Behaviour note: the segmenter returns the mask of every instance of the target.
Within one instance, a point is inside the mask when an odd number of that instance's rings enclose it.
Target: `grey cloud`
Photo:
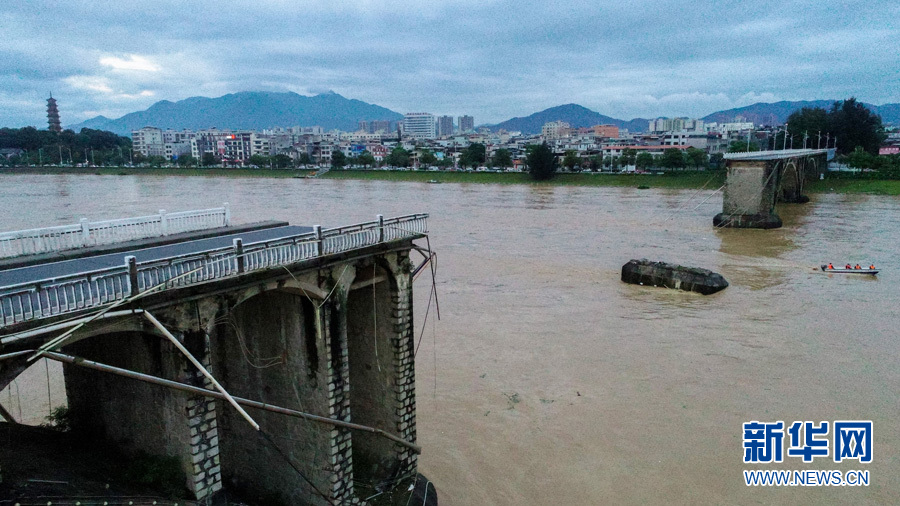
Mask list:
[[[160,0],[123,3],[46,1],[12,3],[0,7],[0,27],[10,36],[0,43],[0,74],[14,74],[18,80],[0,82],[0,104],[13,124],[41,123],[43,107],[21,108],[21,102],[57,89],[63,111],[73,117],[100,111],[117,114],[145,108],[159,99],[177,100],[196,95],[214,96],[245,90],[289,90],[305,93],[326,89],[401,111],[422,110],[443,114],[474,114],[478,122],[492,122],[572,101],[613,116],[701,115],[759,97],[778,99],[840,98],[851,95],[876,103],[900,101],[895,85],[900,31],[892,21],[900,12],[896,1],[844,2],[838,7],[810,1],[725,2],[708,0],[687,4],[681,1],[586,2],[558,4],[548,2],[436,1],[408,2],[402,5],[367,2],[200,1],[188,3]],[[103,57],[126,59],[135,54],[159,66],[156,72],[115,70],[98,62]],[[80,88],[89,78],[108,83],[109,91]]]

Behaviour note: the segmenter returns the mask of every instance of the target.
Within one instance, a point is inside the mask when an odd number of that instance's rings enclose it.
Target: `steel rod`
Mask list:
[[[0,406],[0,417],[1,417],[11,424],[18,424],[18,423],[10,413],[1,405]]]
[[[146,311],[142,314],[167,338],[172,342],[205,377],[211,381],[217,390],[223,394],[230,404],[258,431],[260,427],[253,419],[235,400],[201,363],[179,342],[177,338],[150,313]]]
[[[222,393],[182,383],[128,370],[73,356],[48,351],[42,353],[45,357],[57,361],[129,378],[171,388],[193,394],[225,400],[226,396]],[[380,429],[320,416],[239,397],[232,397],[237,402],[245,406],[305,419],[335,426],[378,434],[411,449],[417,453],[421,454],[421,447]]]

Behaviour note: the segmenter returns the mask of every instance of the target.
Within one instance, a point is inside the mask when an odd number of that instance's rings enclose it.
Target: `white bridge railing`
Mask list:
[[[0,288],[0,327],[101,306],[128,298],[151,288],[166,289],[182,287],[294,263],[310,259],[427,233],[427,214],[416,214],[384,220],[379,214],[377,221],[324,230],[316,225],[313,232],[267,241],[245,244],[237,238],[232,246],[141,263],[136,263],[134,256],[126,256],[122,266],[98,270]]]
[[[230,225],[230,213],[227,202],[222,208],[167,213],[162,209],[157,215],[93,222],[83,219],[77,224],[0,233],[0,258],[55,252],[140,239],[222,227]]]

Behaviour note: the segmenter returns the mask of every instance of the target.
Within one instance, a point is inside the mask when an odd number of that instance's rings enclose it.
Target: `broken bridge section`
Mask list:
[[[0,331],[0,386],[7,385],[33,356],[63,361],[67,397],[74,430],[112,444],[126,453],[177,457],[186,487],[197,500],[231,491],[255,504],[361,504],[375,486],[384,487],[417,474],[412,307],[413,276],[431,260],[432,253],[413,242],[427,236],[426,215],[413,215],[326,230],[316,227],[313,232],[190,255],[123,267],[126,282],[120,295],[94,307],[57,305],[41,306],[38,311],[14,311]],[[37,300],[55,286],[53,280],[37,284],[28,299]],[[410,253],[421,254],[422,260],[414,263]]]
[[[827,161],[833,154],[833,150],[817,149],[799,149],[738,153],[729,153],[725,155],[727,175],[723,201],[723,211],[715,216],[713,222],[716,227],[777,229],[782,226],[782,220],[775,212],[776,202],[795,203],[805,203],[809,199],[802,193],[806,182],[817,178],[827,169]]]

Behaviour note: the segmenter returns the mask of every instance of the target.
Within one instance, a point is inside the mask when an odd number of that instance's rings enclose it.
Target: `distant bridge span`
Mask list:
[[[727,175],[722,212],[715,216],[713,222],[716,227],[749,228],[777,228],[782,226],[782,220],[775,212],[775,202],[802,203],[809,201],[803,194],[805,183],[816,178],[826,170],[828,160],[833,157],[834,149],[794,149],[787,150],[735,153],[725,154]]]

